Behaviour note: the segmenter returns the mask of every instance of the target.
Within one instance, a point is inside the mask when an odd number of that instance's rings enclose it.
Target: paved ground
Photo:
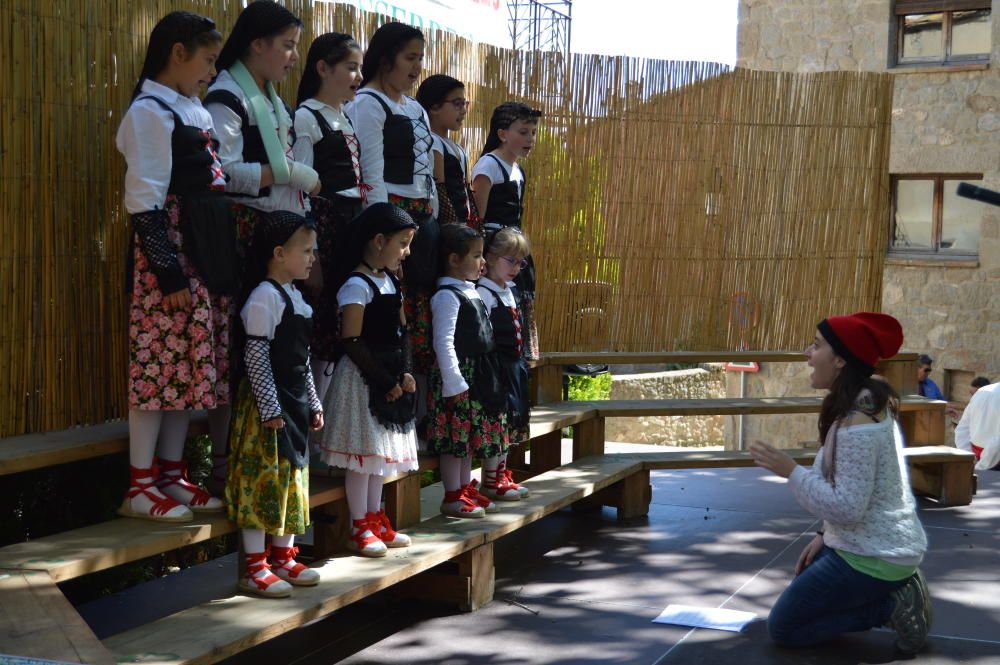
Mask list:
[[[881,630],[852,635],[809,650],[784,650],[771,645],[762,621],[737,634],[653,624],[651,620],[670,602],[753,611],[763,618],[789,580],[797,555],[816,529],[816,521],[798,506],[783,481],[756,469],[661,471],[653,474],[653,504],[647,518],[628,524],[616,523],[613,511],[587,514],[561,511],[497,543],[497,600],[473,615],[411,601],[399,602],[385,593],[227,661],[231,664],[391,664],[478,665],[511,664],[586,665],[599,663],[748,665],[893,663],[893,633]],[[980,490],[971,507],[943,509],[922,503],[921,515],[931,543],[924,569],[933,598],[936,617],[929,646],[916,661],[930,665],[969,663],[997,665],[1000,655],[1000,472],[980,473]]]

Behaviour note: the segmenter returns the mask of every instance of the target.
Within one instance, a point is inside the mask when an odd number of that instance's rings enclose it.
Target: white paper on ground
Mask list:
[[[726,609],[670,604],[652,622],[702,628],[707,628],[735,632],[740,632],[750,623],[754,621],[757,617],[756,613]]]

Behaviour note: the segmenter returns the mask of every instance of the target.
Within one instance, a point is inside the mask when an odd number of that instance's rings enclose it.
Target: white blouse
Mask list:
[[[295,113],[294,123],[295,139],[292,150],[292,159],[314,168],[314,146],[321,141],[323,137],[321,128],[313,113],[305,108],[298,108]],[[348,117],[341,109],[337,109],[316,99],[311,98],[303,102],[301,106],[313,109],[320,113],[332,131],[341,131],[351,149],[356,181],[361,181],[360,160],[360,152],[354,129]],[[336,192],[338,195],[351,198],[361,198],[359,188],[355,186]]]
[[[459,295],[447,289],[440,289],[430,300],[432,316],[433,339],[432,343],[437,359],[443,382],[442,396],[447,397],[458,395],[470,388],[460,372],[460,365],[455,348],[455,333],[460,305]],[[471,300],[482,300],[474,283],[449,277],[442,277],[437,280],[438,287],[447,285],[458,287],[465,296]]]
[[[247,334],[251,336],[273,339],[275,331],[281,320],[285,307],[285,300],[272,283],[266,281],[260,283],[251,293],[241,312],[241,317]],[[313,311],[310,305],[306,303],[301,293],[292,283],[281,285],[292,301],[294,313],[310,319]]]
[[[150,79],[143,81],[139,97],[127,110],[119,127],[116,138],[116,146],[125,159],[127,168],[124,186],[124,204],[127,211],[132,214],[163,208],[171,179],[172,161],[172,134],[175,123],[173,115],[152,99],[142,99],[142,95],[152,95],[162,100],[175,111],[185,124],[211,132],[214,120],[197,97],[185,97],[175,90]]]
[[[366,306],[373,301],[374,294],[369,284],[360,277],[356,276],[350,276],[337,292],[337,303],[339,308],[354,304]],[[385,274],[380,277],[376,276],[368,276],[378,287],[381,294],[390,295],[396,293],[395,286],[390,278]]]

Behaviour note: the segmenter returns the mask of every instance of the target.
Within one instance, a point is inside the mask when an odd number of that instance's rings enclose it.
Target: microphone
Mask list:
[[[1000,192],[976,186],[968,183],[963,182],[958,184],[957,195],[967,198],[976,200],[996,206],[1000,206]]]

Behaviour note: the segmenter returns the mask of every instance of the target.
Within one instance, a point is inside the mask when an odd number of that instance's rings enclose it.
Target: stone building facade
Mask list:
[[[897,16],[906,6],[893,0],[739,0],[738,66],[754,69],[806,72],[838,70],[888,72],[895,78],[889,172],[895,176],[919,174],[982,174],[981,186],[1000,191],[1000,17],[995,4],[988,28],[980,20],[978,37],[984,56],[977,62],[898,64]],[[946,252],[929,255],[890,249],[886,259],[883,283],[883,310],[901,319],[906,335],[904,350],[930,354],[935,360],[934,380],[954,399],[967,400],[967,381],[977,374],[1000,381],[1000,207],[977,205],[967,222],[973,230],[978,222],[978,252],[965,257],[948,257]],[[770,365],[747,381],[746,395],[814,394],[808,388],[805,369]],[[745,423],[745,438],[769,438],[782,445],[797,446],[805,435],[815,438],[815,418],[803,418],[779,423],[760,418]],[[957,3],[941,3],[943,9],[955,9]],[[886,233],[891,234],[892,220],[885,219]]]

